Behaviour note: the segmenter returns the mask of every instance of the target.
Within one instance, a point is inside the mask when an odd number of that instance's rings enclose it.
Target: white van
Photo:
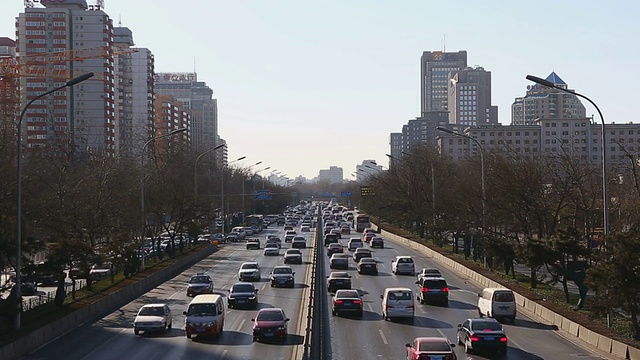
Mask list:
[[[230,231],[233,232],[237,232],[238,234],[237,236],[239,240],[244,240],[247,235],[247,234],[244,227],[238,226],[240,227],[235,227]]]
[[[195,296],[188,306],[187,310],[182,313],[185,315],[185,327],[186,337],[190,339],[192,335],[206,335],[219,336],[223,333],[225,314],[225,304],[222,296],[217,294],[205,294]]]
[[[514,293],[511,290],[503,288],[485,288],[482,292],[478,294],[478,313],[480,317],[486,316],[497,319],[509,319],[512,324],[515,320],[516,314],[516,306]]]
[[[385,288],[383,295],[380,295],[382,302],[382,315],[385,320],[388,320],[394,318],[409,318],[413,320],[415,314],[414,297],[411,289],[404,287],[393,287],[391,288]]]

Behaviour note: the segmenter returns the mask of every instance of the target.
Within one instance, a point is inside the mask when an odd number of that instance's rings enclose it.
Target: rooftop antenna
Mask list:
[[[443,52],[446,52],[446,34],[443,34]]]
[[[122,18],[120,13],[119,15],[119,19],[118,26],[121,27],[122,27]]]
[[[194,73],[198,73],[196,71],[196,58],[194,55],[193,64],[193,69]]]

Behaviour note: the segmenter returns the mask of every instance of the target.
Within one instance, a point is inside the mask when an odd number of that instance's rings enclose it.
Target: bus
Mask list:
[[[250,226],[256,226],[258,230],[258,233],[262,231],[264,227],[264,216],[260,214],[253,214],[255,215],[250,215],[245,217],[245,225]]]
[[[365,229],[371,226],[370,219],[369,215],[363,214],[357,214],[354,218],[354,227],[356,231],[357,232],[361,232]]]

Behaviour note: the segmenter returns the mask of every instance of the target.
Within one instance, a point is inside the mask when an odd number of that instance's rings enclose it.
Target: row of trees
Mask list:
[[[145,168],[141,169],[139,159],[107,157],[78,151],[75,147],[62,144],[36,152],[24,151],[22,184],[23,232],[23,274],[30,265],[30,255],[40,250],[48,250],[48,265],[61,275],[63,269],[78,267],[88,276],[91,264],[109,261],[118,269],[127,269],[127,274],[134,274],[138,259],[137,250],[142,244],[141,237],[144,217],[144,236],[153,237],[164,231],[187,232],[193,237],[221,216],[221,181],[224,176],[224,191],[225,213],[253,211],[255,198],[243,193],[243,182],[248,177],[260,182],[264,179],[255,176],[245,167],[220,168],[212,153],[198,161],[195,171],[196,159],[203,151],[194,151],[176,141],[171,140],[160,147],[149,146],[145,155]],[[0,267],[15,267],[17,225],[16,220],[16,157],[14,144],[5,142],[0,145]],[[282,210],[290,201],[290,188],[268,184],[274,194],[272,200],[255,202],[255,208],[257,213],[274,213]],[[141,181],[144,175],[145,215],[141,214]],[[190,245],[176,242],[177,248]],[[86,285],[91,290],[91,279]],[[197,199],[194,191],[198,184]]]
[[[399,159],[391,159],[390,169],[369,177],[367,184],[375,189],[375,196],[361,198],[361,206],[368,212],[388,222],[413,231],[421,237],[429,236],[441,245],[452,237],[463,237],[465,241],[464,253],[469,256],[473,248],[474,259],[485,257],[490,268],[497,264],[513,274],[513,261],[528,265],[531,271],[531,287],[535,288],[539,269],[546,267],[553,283],[562,283],[566,298],[569,303],[568,281],[574,281],[580,288],[583,301],[588,286],[596,292],[592,310],[603,313],[619,306],[631,313],[631,322],[636,338],[640,339],[640,328],[637,317],[640,306],[640,259],[640,185],[638,180],[637,155],[627,153],[628,160],[609,167],[610,233],[606,240],[602,235],[603,216],[601,167],[567,155],[545,156],[527,156],[507,151],[484,151],[484,197],[482,192],[481,161],[479,156],[457,161],[440,155],[432,148],[426,146],[414,149]],[[453,248],[457,252],[457,240]]]

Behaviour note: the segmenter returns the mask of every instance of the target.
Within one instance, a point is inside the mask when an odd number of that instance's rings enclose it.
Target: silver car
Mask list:
[[[149,304],[142,306],[138,312],[134,321],[134,331],[135,335],[139,335],[140,331],[147,332],[166,332],[172,328],[172,316],[170,308],[167,304]]]

